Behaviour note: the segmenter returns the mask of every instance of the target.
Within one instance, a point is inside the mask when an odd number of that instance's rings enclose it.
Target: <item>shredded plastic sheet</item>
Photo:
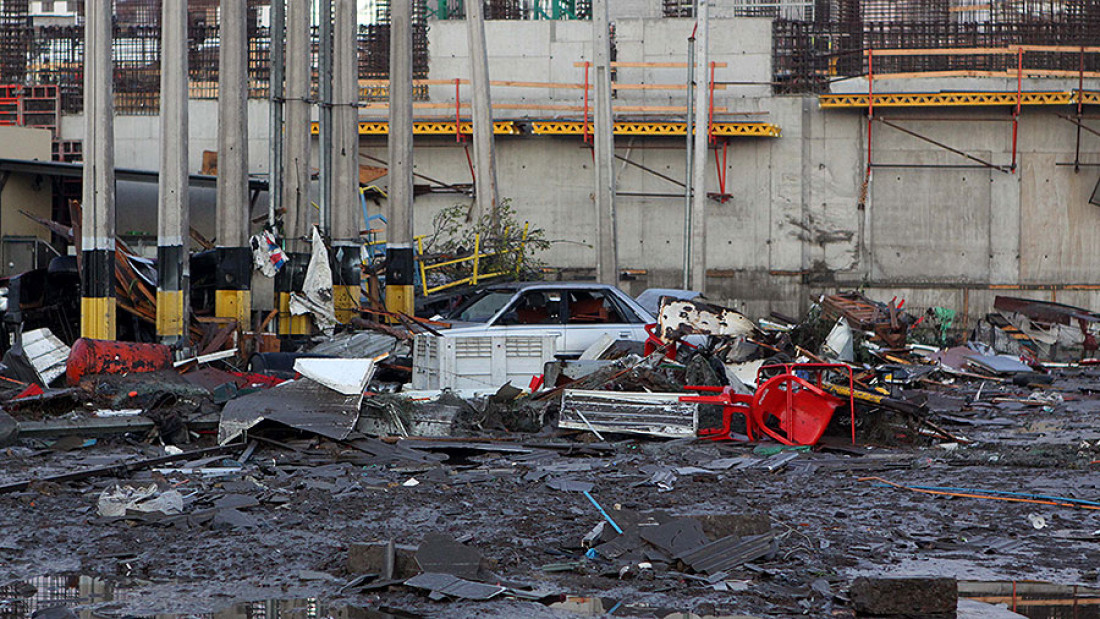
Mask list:
[[[331,332],[337,323],[335,315],[332,272],[329,263],[328,251],[316,226],[314,225],[312,239],[312,255],[307,270],[301,293],[292,293],[289,305],[292,315],[310,314],[313,318],[315,323],[322,331]]]

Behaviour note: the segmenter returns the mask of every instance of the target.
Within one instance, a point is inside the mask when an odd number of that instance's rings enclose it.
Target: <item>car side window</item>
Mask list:
[[[554,291],[535,290],[522,293],[496,323],[498,325],[557,325],[561,323],[560,309],[561,305],[561,293]]]
[[[618,304],[605,293],[600,291],[580,290],[569,291],[569,324],[610,324],[627,322],[624,318]]]

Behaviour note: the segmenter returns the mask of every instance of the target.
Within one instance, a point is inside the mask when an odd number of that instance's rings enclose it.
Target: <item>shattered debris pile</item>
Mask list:
[[[99,612],[126,607],[197,613],[219,610],[213,600],[315,597],[421,615],[575,616],[584,612],[666,617],[675,614],[769,616],[969,616],[995,595],[960,601],[976,580],[1048,580],[1089,590],[1100,579],[1100,467],[1100,369],[1085,357],[1093,323],[1084,310],[1004,300],[965,343],[941,338],[947,314],[940,312],[930,341],[917,333],[924,319],[906,313],[900,300],[883,304],[849,292],[821,298],[802,322],[776,316],[759,321],[697,299],[664,299],[646,342],[595,341],[578,359],[557,359],[544,342],[450,342],[414,321],[401,328],[361,320],[364,329],[323,335],[299,352],[218,352],[175,361],[145,344],[76,342],[70,352],[48,328],[27,331],[4,359],[0,446],[0,608],[34,608],[34,595],[22,584],[53,573],[109,578],[133,598],[73,605]],[[419,363],[416,346],[448,351],[468,366]],[[420,370],[440,381],[452,370],[475,379],[466,385],[415,384]],[[1045,359],[1043,351],[1079,351],[1074,362]],[[86,353],[109,343],[117,355]]]

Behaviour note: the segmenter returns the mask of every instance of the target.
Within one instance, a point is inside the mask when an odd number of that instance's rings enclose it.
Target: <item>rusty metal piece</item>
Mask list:
[[[114,374],[158,371],[172,366],[172,357],[171,350],[163,344],[94,340],[81,338],[74,343],[67,362],[66,373],[67,380],[70,385],[77,385],[83,377],[90,374]]]
[[[843,317],[852,328],[872,332],[890,348],[901,348],[905,346],[907,333],[914,320],[910,315],[900,311],[893,301],[888,304],[875,302],[856,292],[847,292],[823,297],[821,303],[824,317],[832,322]]]
[[[664,342],[677,341],[688,335],[697,334],[724,337],[739,337],[753,334],[756,329],[752,321],[742,314],[732,309],[697,301],[675,300],[667,297],[662,298],[657,319],[657,334]]]

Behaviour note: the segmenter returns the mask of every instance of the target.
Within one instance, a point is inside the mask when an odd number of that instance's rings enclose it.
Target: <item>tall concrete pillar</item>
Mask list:
[[[311,0],[287,0],[285,95],[285,148],[283,162],[283,204],[286,211],[283,218],[288,261],[276,276],[275,285],[278,307],[278,333],[284,336],[307,336],[310,329],[309,317],[305,315],[293,316],[289,310],[290,293],[301,289],[310,255],[300,237],[309,235],[311,224],[316,220],[310,199],[311,174],[310,157],[311,142],[310,129],[311,53]]]
[[[706,187],[706,161],[708,156],[710,79],[709,66],[709,0],[698,0],[697,23],[698,24],[695,73],[696,78],[695,131],[693,177],[690,181],[693,187],[691,222],[691,289],[705,294],[706,288],[706,206],[708,199]]]
[[[279,212],[283,207],[283,176],[285,92],[285,46],[286,0],[272,0],[271,11],[269,104],[270,114],[269,204],[268,227],[273,229]]]
[[[331,233],[331,221],[333,174],[332,168],[333,162],[333,39],[333,0],[318,0],[319,37],[318,42],[318,56],[319,60],[318,79],[319,100],[318,104],[319,136],[319,226],[322,237],[327,240]]]
[[[597,280],[603,283],[617,285],[619,276],[617,246],[615,202],[614,145],[614,119],[611,95],[611,62],[609,21],[607,0],[594,0],[592,7],[592,22],[594,41],[595,115],[594,136],[595,158],[594,164],[596,181],[595,201],[597,228]]]
[[[357,13],[355,0],[336,0],[334,31],[333,180],[332,196],[331,231],[334,261],[334,297],[337,319],[344,324],[357,314],[362,276],[360,256],[360,230],[362,221],[359,188],[358,81]]]
[[[394,2],[390,9],[390,53],[388,170],[389,192],[387,204],[387,229],[386,306],[389,311],[412,314],[414,309],[413,198],[413,107],[412,96],[413,60],[412,11],[411,2]]]
[[[468,42],[470,50],[472,93],[472,114],[474,138],[475,186],[477,205],[476,214],[479,221],[483,214],[490,214],[490,227],[495,233],[499,228],[497,179],[490,83],[484,24],[483,6],[481,2],[471,1],[465,3]]]
[[[114,165],[112,25],[113,6],[111,2],[93,2],[86,5],[84,98],[85,106],[85,164],[83,170],[83,200],[81,232],[82,272],[81,337],[113,341],[116,336],[116,307],[114,295],[115,225],[115,178]]]
[[[162,13],[161,100],[161,158],[158,191],[158,279],[156,325],[158,339],[167,344],[187,343],[187,316],[190,275],[188,246],[189,242],[188,103],[188,74],[187,29],[188,23],[187,0],[163,0]]]
[[[220,0],[220,27],[218,118],[218,165],[216,219],[216,250],[218,254],[215,299],[215,314],[219,317],[236,319],[240,328],[251,329],[251,296],[250,292],[252,264],[249,237],[250,218],[247,165],[247,96],[248,88],[246,3],[239,0]]]

